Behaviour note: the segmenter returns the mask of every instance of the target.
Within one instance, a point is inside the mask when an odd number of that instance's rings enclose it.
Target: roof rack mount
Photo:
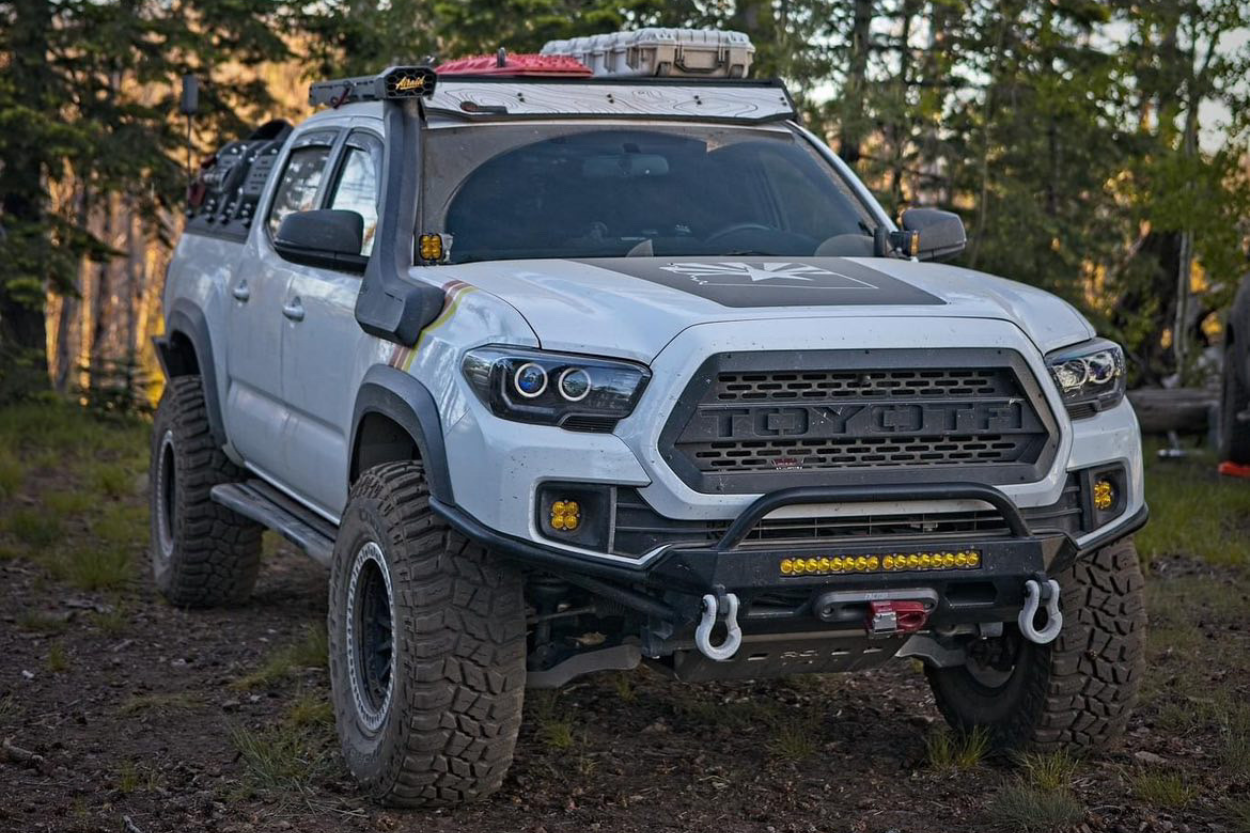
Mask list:
[[[335,108],[353,102],[398,100],[427,97],[433,94],[437,77],[435,70],[428,66],[393,66],[375,75],[319,82],[310,85],[309,102],[314,106],[328,105]]]

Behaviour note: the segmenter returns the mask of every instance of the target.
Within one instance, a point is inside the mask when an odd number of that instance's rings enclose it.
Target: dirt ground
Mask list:
[[[142,426],[86,430],[80,447],[74,431],[53,431],[31,442],[12,443],[12,418],[0,458],[0,772],[0,831],[229,831],[290,830],[603,831],[714,830],[726,832],[1068,830],[1122,832],[1250,831],[1250,578],[1245,565],[1250,542],[1249,483],[1219,483],[1196,463],[1185,474],[1203,488],[1242,489],[1236,499],[1206,508],[1228,514],[1214,525],[1238,551],[1216,566],[1184,551],[1147,554],[1151,620],[1149,678],[1124,745],[1114,752],[1087,759],[1035,758],[1010,762],[984,760],[976,743],[945,733],[922,675],[909,661],[857,676],[803,677],[768,683],[681,686],[646,671],[589,678],[557,694],[530,695],[515,763],[502,791],[486,802],[452,811],[406,812],[373,807],[356,789],[337,758],[323,657],[326,573],[299,553],[271,540],[252,603],[232,610],[186,612],[169,607],[154,591],[147,573]]]

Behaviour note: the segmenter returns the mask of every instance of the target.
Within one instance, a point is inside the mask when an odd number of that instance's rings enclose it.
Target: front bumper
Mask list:
[[[933,628],[1008,621],[1023,607],[1025,580],[1062,569],[1070,560],[1138,530],[1147,520],[1145,505],[1101,536],[1087,537],[1080,542],[1064,533],[1033,534],[1018,509],[1004,493],[993,487],[968,482],[864,487],[821,487],[781,490],[754,500],[714,546],[670,548],[650,561],[633,564],[587,559],[560,549],[494,532],[458,508],[432,501],[433,510],[459,532],[501,556],[556,575],[680,633],[698,619],[702,595],[735,593],[743,600],[743,629],[776,632],[790,630],[805,620],[816,621],[815,601],[829,591],[915,590],[937,599],[928,621]],[[743,544],[748,533],[763,517],[785,505],[814,503],[863,503],[884,500],[978,500],[999,511],[1009,531],[1009,535],[946,537],[936,544],[919,536],[778,548]],[[785,575],[779,566],[787,559],[875,558],[880,565],[888,555],[938,552],[977,551],[980,565],[974,569],[872,570],[826,575]],[[822,628],[837,628],[825,621]]]

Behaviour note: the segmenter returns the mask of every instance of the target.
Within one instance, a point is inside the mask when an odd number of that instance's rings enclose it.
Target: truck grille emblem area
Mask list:
[[[1058,435],[1051,412],[1024,360],[1012,351],[942,351],[826,351],[806,355],[798,366],[778,368],[756,353],[713,356],[696,375],[661,436],[661,453],[683,480],[700,491],[761,492],[789,486],[915,480],[915,476],[968,479],[998,485],[1039,479],[1053,457]]]

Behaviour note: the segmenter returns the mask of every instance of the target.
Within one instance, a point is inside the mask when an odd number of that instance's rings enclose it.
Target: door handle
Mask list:
[[[246,302],[250,297],[250,289],[247,284],[246,280],[240,280],[231,291],[234,298],[242,302]]]
[[[298,297],[293,299],[283,306],[282,312],[284,316],[293,321],[302,321],[306,315],[300,299]]]

